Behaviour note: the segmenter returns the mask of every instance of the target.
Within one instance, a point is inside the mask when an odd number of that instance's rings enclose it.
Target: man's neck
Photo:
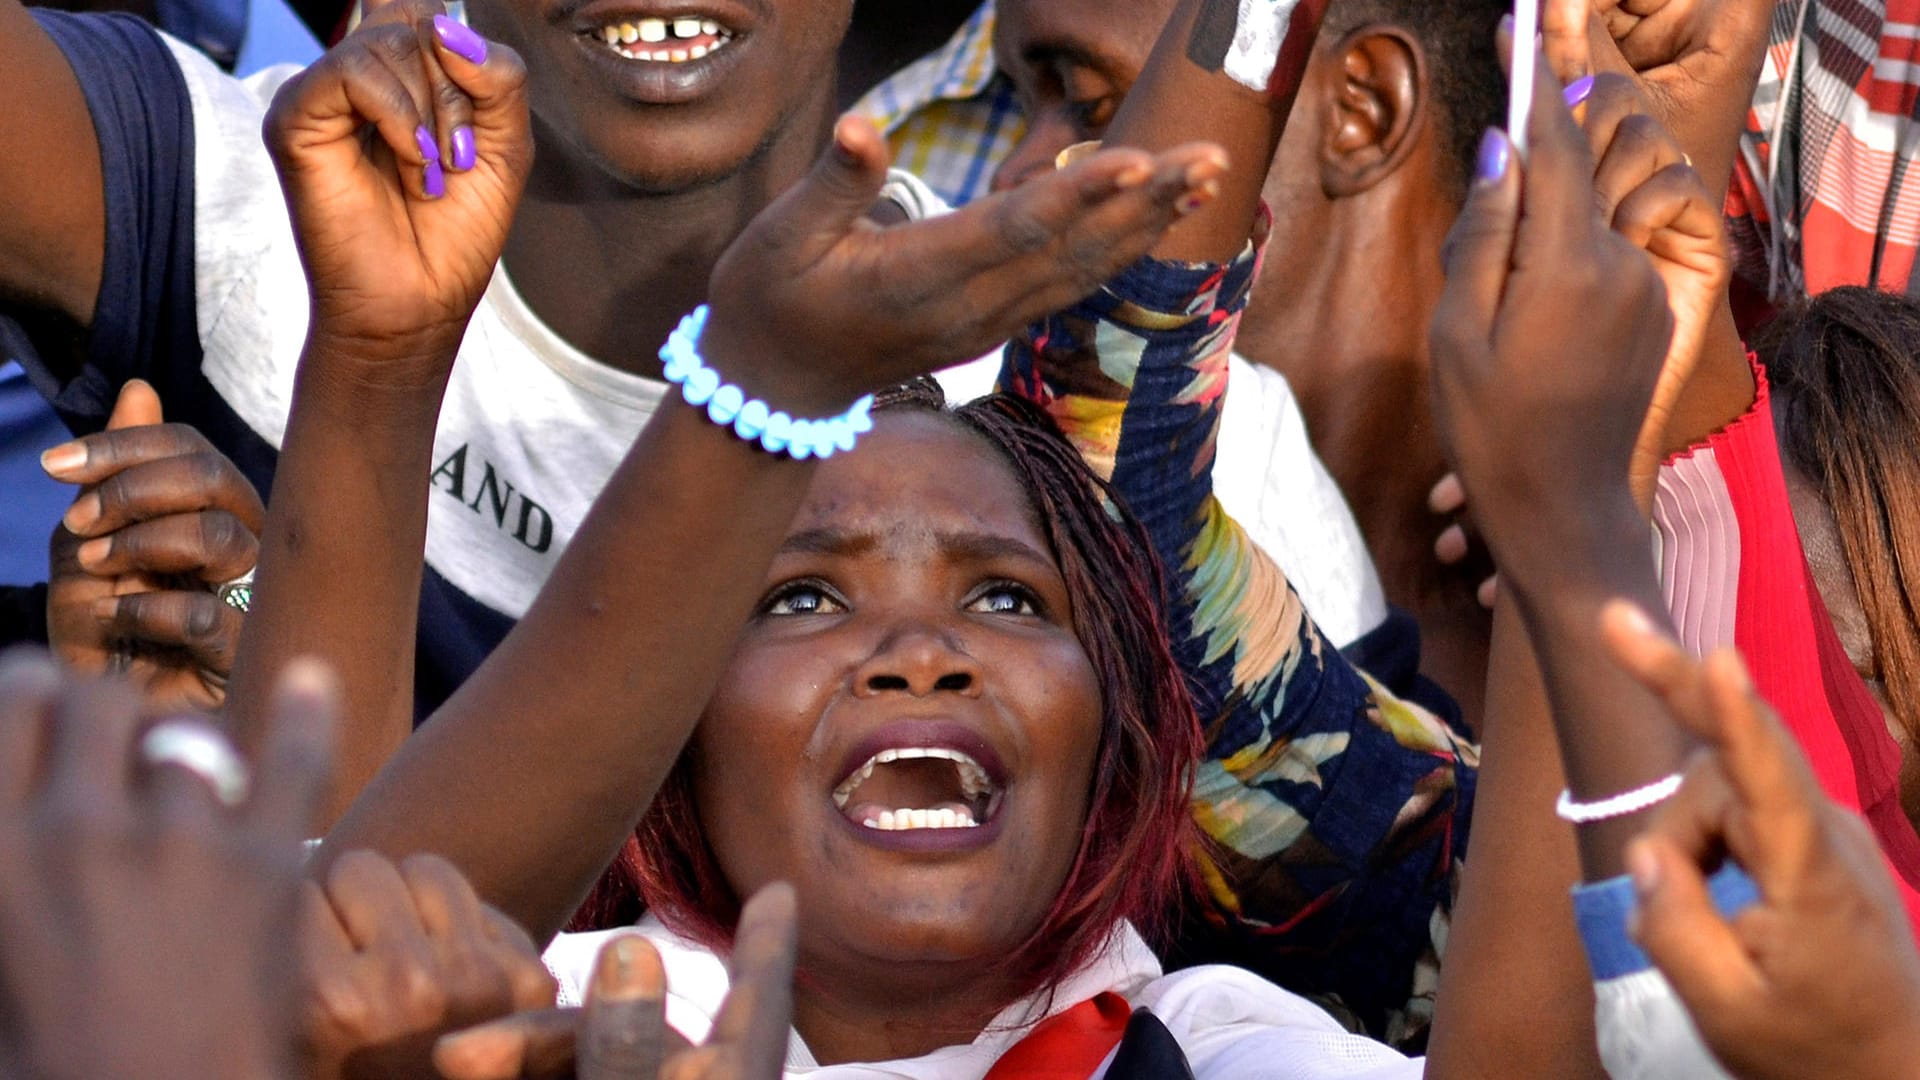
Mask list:
[[[1446,469],[1429,407],[1426,325],[1441,284],[1440,267],[1408,259],[1405,253],[1422,249],[1378,234],[1347,244],[1331,234],[1309,248],[1329,253],[1313,273],[1289,274],[1274,283],[1275,292],[1256,293],[1237,339],[1238,352],[1285,374],[1301,406],[1314,447],[1347,498],[1392,601],[1413,609],[1437,583],[1430,542],[1444,524],[1427,510],[1426,496]]]
[[[517,291],[540,320],[575,348],[612,367],[636,373],[657,374],[659,346],[682,316],[705,300],[711,272],[723,252],[759,212],[804,175],[831,135],[831,99],[813,116],[794,116],[786,133],[734,173],[713,182],[666,194],[649,194],[618,186],[597,166],[572,153],[535,120],[539,154],[502,255]]]

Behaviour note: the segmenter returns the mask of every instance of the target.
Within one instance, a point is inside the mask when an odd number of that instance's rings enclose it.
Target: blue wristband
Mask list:
[[[714,424],[730,428],[741,440],[758,443],[766,451],[804,461],[813,456],[822,459],[854,449],[859,436],[871,430],[872,395],[863,396],[843,414],[818,420],[798,419],[772,409],[763,399],[749,398],[739,386],[724,382],[719,373],[705,364],[698,348],[710,310],[704,303],[682,319],[659,352],[665,380],[678,385],[686,403],[703,409]]]

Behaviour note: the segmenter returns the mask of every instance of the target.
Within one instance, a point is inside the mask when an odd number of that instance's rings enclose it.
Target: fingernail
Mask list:
[[[1563,91],[1563,99],[1566,105],[1570,108],[1577,106],[1586,100],[1593,90],[1595,82],[1593,75],[1587,75],[1579,78],[1565,87]]]
[[[1504,133],[1497,128],[1489,128],[1481,139],[1477,156],[1476,175],[1481,184],[1494,184],[1503,179],[1507,171],[1510,157],[1510,144]]]
[[[1659,885],[1660,869],[1657,858],[1643,843],[1630,843],[1624,853],[1624,862],[1637,894],[1644,899],[1656,891]]]
[[[1502,15],[1497,25],[1497,33],[1504,34],[1510,36],[1513,34],[1515,25],[1514,16],[1510,13]]]
[[[63,474],[76,470],[84,466],[88,456],[85,444],[78,441],[72,441],[51,448],[43,452],[40,459],[44,471],[56,479],[61,479]]]
[[[430,198],[438,198],[444,195],[446,186],[443,167],[438,160],[429,160],[424,168],[423,187],[426,195]]]
[[[1181,197],[1175,205],[1176,212],[1182,215],[1189,215],[1196,212],[1203,207],[1210,201],[1208,196],[1202,192],[1195,192]]]
[[[1187,187],[1194,188],[1213,186],[1217,193],[1217,178],[1225,166],[1223,162],[1215,155],[1210,155],[1188,166],[1184,176]]]
[[[1140,187],[1152,177],[1152,168],[1145,164],[1136,164],[1121,171],[1115,178],[1115,186],[1120,190],[1129,190]]]
[[[415,135],[417,145],[424,159],[430,163],[439,161],[440,153],[437,141],[431,131],[424,125],[417,128]]]
[[[75,501],[63,517],[63,523],[68,530],[76,534],[81,534],[100,520],[102,509],[101,503],[97,494],[89,494]]]
[[[488,52],[487,41],[472,30],[446,15],[434,15],[433,21],[436,34],[441,42],[447,49],[473,64],[480,65],[485,63]]]
[[[858,167],[861,163],[861,159],[850,144],[846,136],[847,125],[848,121],[843,120],[835,125],[833,142],[835,151],[841,162],[850,167]]]
[[[654,999],[657,994],[650,975],[650,967],[643,963],[641,951],[643,946],[634,934],[617,937],[607,948],[611,954],[612,966],[594,988],[603,1000]]]
[[[110,537],[101,537],[84,542],[76,551],[76,558],[84,568],[93,569],[103,562],[111,549],[112,542]]]
[[[473,132],[469,126],[461,125],[454,128],[451,137],[453,168],[463,171],[470,170],[476,165],[477,156]]]
[[[1621,619],[1632,633],[1643,636],[1653,636],[1657,634],[1657,630],[1647,615],[1639,606],[1624,602],[1621,606]]]
[[[1463,529],[1457,525],[1452,525],[1443,531],[1435,541],[1434,550],[1436,558],[1441,562],[1448,564],[1459,561],[1466,556],[1468,549],[1467,539]]]

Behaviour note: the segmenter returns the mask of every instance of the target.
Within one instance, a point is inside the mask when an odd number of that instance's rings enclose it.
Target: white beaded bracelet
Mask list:
[[[1682,785],[1682,774],[1675,773],[1651,783],[1608,798],[1592,802],[1576,802],[1567,789],[1560,792],[1554,811],[1562,819],[1575,824],[1585,824],[1634,814],[1659,804],[1674,796]]]

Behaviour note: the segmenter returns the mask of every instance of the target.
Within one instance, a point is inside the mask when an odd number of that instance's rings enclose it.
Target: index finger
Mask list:
[[[294,845],[314,834],[314,813],[331,771],[334,736],[341,696],[337,681],[321,662],[302,658],[287,664],[272,694],[266,731],[254,777],[254,793],[246,812],[253,826],[275,844]]]
[[[1586,140],[1563,99],[1561,84],[1544,65],[1536,67],[1533,105],[1528,130],[1529,152],[1525,162],[1525,187],[1514,260],[1517,268],[1543,260],[1561,261],[1568,250],[1582,250],[1599,224],[1593,196],[1593,159]]]
[[[1799,881],[1801,868],[1820,846],[1818,811],[1825,797],[1795,741],[1755,693],[1739,656],[1725,649],[1706,660],[1707,694],[1715,720],[1713,734],[1701,733],[1716,743],[1730,784],[1751,821],[1749,828],[1730,830],[1729,845],[1765,893],[1778,895]]]
[[[42,466],[49,476],[63,483],[93,484],[132,466],[173,457],[212,451],[213,447],[195,427],[180,423],[161,423],[102,431],[52,447],[42,454]]]
[[[747,1076],[777,1075],[785,1060],[793,1013],[792,986],[797,944],[797,898],[792,886],[778,881],[763,888],[745,904],[736,933],[734,951],[729,963],[731,989],[715,1020],[708,1045],[723,1043],[735,1045],[748,1066]]]
[[[1590,0],[1537,0],[1540,4],[1539,26],[1542,39],[1541,54],[1547,65],[1562,83],[1570,83],[1592,72],[1591,48],[1588,33],[1591,10]],[[1531,0],[1517,0],[1523,4]]]

